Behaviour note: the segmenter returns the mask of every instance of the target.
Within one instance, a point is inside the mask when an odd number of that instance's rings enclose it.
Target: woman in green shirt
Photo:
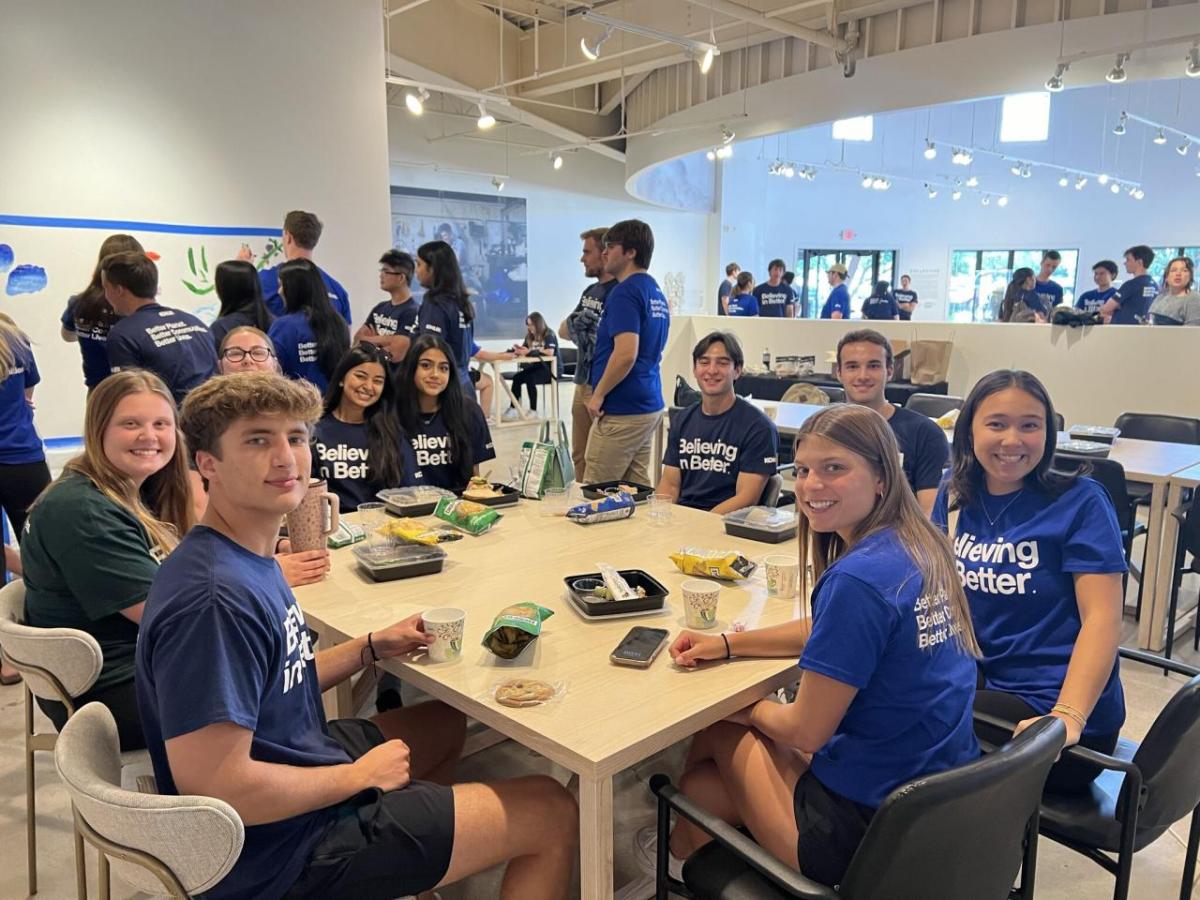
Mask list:
[[[36,627],[74,627],[96,637],[105,656],[100,675],[90,691],[75,700],[76,706],[96,700],[109,707],[117,721],[122,750],[144,748],[133,681],[135,644],[145,599],[161,560],[194,523],[187,475],[186,452],[171,393],[156,375],[142,370],[124,370],[105,379],[90,393],[85,418],[83,453],[67,463],[61,476],[32,505],[21,550],[26,590],[26,621]],[[38,699],[39,705],[60,730],[67,714],[63,704]]]

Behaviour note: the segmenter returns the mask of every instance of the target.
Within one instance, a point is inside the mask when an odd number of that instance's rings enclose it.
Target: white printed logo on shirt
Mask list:
[[[713,442],[697,438],[689,439],[681,437],[679,441],[679,461],[681,471],[707,471],[723,474],[729,474],[738,456],[739,448],[720,440]]]
[[[1028,540],[1014,543],[999,537],[988,543],[980,543],[973,534],[962,533],[953,541],[957,567],[964,589],[1000,596],[1026,595],[1033,570],[1037,568],[1040,558],[1038,542]],[[1015,565],[1023,571],[1015,572],[998,571],[991,565],[968,569],[963,561],[969,562]]]
[[[284,661],[284,685],[283,690],[285,694],[302,683],[307,663],[315,658],[311,644],[311,636],[306,626],[304,617],[298,603],[293,602],[287,611],[283,624],[286,637],[286,649]]]
[[[415,453],[418,466],[422,468],[430,466],[451,465],[449,444],[450,440],[448,436],[433,436],[421,434],[411,440]]]

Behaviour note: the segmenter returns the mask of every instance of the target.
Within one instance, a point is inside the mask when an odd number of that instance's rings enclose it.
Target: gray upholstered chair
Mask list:
[[[232,869],[240,854],[244,839],[244,826],[235,810],[225,801],[199,796],[168,796],[121,789],[121,761],[116,724],[109,709],[100,703],[89,703],[74,714],[65,725],[55,747],[55,766],[73,801],[78,832],[99,851],[101,897],[107,898],[111,864],[121,879],[137,890],[157,896],[190,897],[213,888]]]

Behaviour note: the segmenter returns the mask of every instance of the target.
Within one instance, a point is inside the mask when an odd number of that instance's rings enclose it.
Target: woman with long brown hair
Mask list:
[[[519,404],[523,387],[528,389],[530,410],[536,413],[538,403],[537,386],[552,384],[552,366],[557,373],[558,353],[558,337],[548,326],[543,316],[535,310],[526,319],[527,332],[522,343],[513,347],[512,351],[516,357],[548,360],[543,362],[523,365],[514,377],[512,386],[515,399]],[[512,419],[517,417],[516,409],[510,405],[512,416],[506,411],[503,418]]]
[[[164,383],[154,374],[141,370],[124,370],[105,379],[89,396],[85,419],[83,452],[66,464],[63,472],[32,505],[22,549],[28,623],[36,627],[72,627],[88,632],[99,641],[105,659],[95,686],[75,702],[101,701],[113,711],[124,751],[144,747],[133,682],[134,651],[145,599],[160,562],[194,523],[184,440],[178,428],[174,400]],[[64,724],[67,713],[61,704],[39,699],[38,703],[58,728]]]
[[[809,418],[796,438],[797,492],[802,609],[807,613],[812,579],[811,614],[775,627],[716,635],[683,632],[669,649],[677,665],[735,657],[797,657],[804,674],[793,704],[764,699],[695,737],[680,788],[706,809],[737,825],[745,825],[767,850],[808,877],[832,885],[839,882],[879,805],[894,788],[915,778],[964,764],[980,755],[971,721],[977,644],[948,542],[924,515],[904,476],[895,439],[885,419],[866,407],[837,404]],[[680,821],[671,836],[672,867],[711,839],[695,827]]]
[[[88,285],[77,294],[70,297],[61,319],[61,337],[66,341],[79,343],[82,358],[85,384],[90,391],[110,374],[110,368],[106,347],[109,329],[119,317],[105,298],[102,285],[100,264],[107,255],[130,251],[143,252],[143,247],[137,239],[127,234],[114,234],[105,239],[100,248],[96,265]]]

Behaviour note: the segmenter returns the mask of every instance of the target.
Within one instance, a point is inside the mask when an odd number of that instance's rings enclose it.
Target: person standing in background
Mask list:
[[[461,390],[474,402],[475,392],[469,376],[469,361],[474,340],[474,325],[475,311],[465,287],[457,257],[452,247],[444,241],[436,240],[421,245],[417,250],[416,269],[417,278],[426,291],[420,307],[413,339],[428,334],[441,338],[452,350]]]
[[[1034,289],[1036,276],[1031,268],[1023,267],[1014,271],[999,310],[998,321],[1009,323],[1028,323],[1033,322],[1044,323],[1046,319],[1046,311],[1042,305],[1041,298]]]
[[[727,315],[742,317],[755,317],[760,315],[760,308],[756,298],[753,272],[743,271],[739,275],[732,295],[727,303]]]
[[[910,321],[918,303],[918,293],[910,288],[911,280],[910,276],[906,274],[901,276],[899,289],[894,289],[893,294],[898,304],[900,320]]]
[[[313,252],[323,232],[323,225],[314,213],[294,209],[285,216],[282,233],[282,240],[285,262],[301,259],[312,261]],[[279,290],[279,265],[259,270],[262,291],[268,308],[274,316],[284,316],[285,304]],[[352,321],[350,304],[346,290],[340,283],[321,268],[317,267],[328,293],[331,305],[350,326]],[[238,259],[253,262],[254,256],[248,245],[243,244],[238,254]]]
[[[572,420],[571,453],[577,481],[584,483],[587,444],[592,421],[587,405],[592,393],[591,372],[595,349],[597,330],[608,294],[618,281],[604,267],[604,242],[607,228],[595,228],[581,233],[580,238],[583,243],[580,261],[584,267],[586,277],[597,279],[585,289],[575,308],[560,325],[558,331],[560,337],[575,343],[577,350],[577,358],[574,376],[575,390],[571,406]],[[490,404],[484,403],[484,409],[490,412]]]
[[[384,253],[379,260],[381,266],[379,276],[380,289],[389,294],[389,299],[376,305],[368,315],[364,323],[355,334],[354,341],[371,343],[382,347],[388,351],[394,364],[398,364],[407,351],[416,324],[420,303],[412,298],[411,283],[416,269],[412,256],[405,252],[393,249]]]
[[[891,291],[889,282],[885,280],[877,281],[871,294],[863,304],[862,313],[864,319],[885,320],[898,320],[900,316],[899,306]]]
[[[1046,250],[1043,254],[1035,284],[1034,290],[1042,301],[1042,305],[1048,317],[1052,310],[1063,302],[1063,288],[1056,282],[1050,279],[1061,262],[1061,254],[1055,250]]]
[[[61,319],[61,336],[64,341],[79,343],[82,359],[85,384],[89,392],[111,373],[106,346],[109,331],[119,317],[106,299],[101,281],[100,264],[107,255],[123,252],[143,252],[143,247],[137,239],[127,234],[114,234],[105,239],[101,246],[91,280],[79,294],[70,297]]]
[[[264,332],[269,330],[273,317],[265,305],[257,272],[251,263],[242,260],[223,261],[217,266],[214,277],[215,290],[220,302],[218,317],[210,328],[215,346],[220,347],[226,335],[236,327],[252,326]]]
[[[717,310],[717,315],[728,315],[727,304],[741,270],[740,266],[734,261],[725,266],[726,277],[721,282],[718,289]]]
[[[1165,290],[1151,303],[1150,314],[1154,325],[1173,325],[1200,326],[1200,294],[1193,290],[1194,276],[1194,265],[1192,260],[1184,255],[1170,261],[1165,271]]]
[[[605,235],[604,268],[619,282],[608,296],[597,331],[596,346],[591,373],[592,395],[586,404],[593,421],[589,436],[585,463],[588,480],[593,483],[621,480],[650,485],[650,446],[662,419],[663,401],[660,366],[670,324],[670,306],[655,279],[647,273],[654,249],[654,237],[649,224],[633,219],[615,223]]]
[[[328,387],[330,377],[349,346],[348,329],[332,307],[319,268],[308,259],[296,259],[280,265],[278,272],[279,287],[285,302],[286,314],[275,320],[268,333],[275,346],[280,368],[287,377],[307,379],[323,393]]]
[[[1109,298],[1100,309],[1100,313],[1106,324],[1137,325],[1149,322],[1149,307],[1159,291],[1152,277],[1147,272],[1155,257],[1154,251],[1146,245],[1135,245],[1123,253],[1126,272],[1132,276],[1121,284],[1117,294]]]
[[[1101,260],[1092,267],[1093,278],[1097,289],[1085,292],[1077,297],[1075,307],[1086,312],[1098,312],[1104,304],[1117,293],[1117,289],[1112,286],[1112,282],[1119,272],[1116,263],[1110,260]]]
[[[832,288],[821,311],[820,318],[825,319],[850,319],[850,295],[848,289],[844,283],[848,275],[847,267],[841,263],[833,263],[827,270],[827,279]]]
[[[793,318],[795,313],[795,294],[792,288],[783,282],[785,264],[782,259],[774,259],[768,265],[768,281],[755,288],[754,295],[758,303],[759,315],[763,317],[776,317]]]

